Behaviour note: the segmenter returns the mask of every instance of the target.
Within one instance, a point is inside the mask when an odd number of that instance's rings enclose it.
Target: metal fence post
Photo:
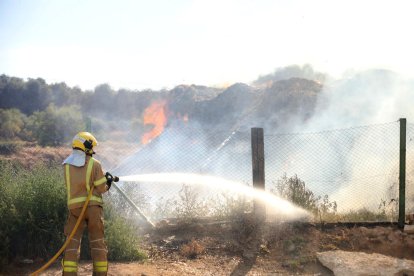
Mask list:
[[[405,192],[406,164],[406,118],[400,118],[400,144],[399,167],[399,216],[398,225],[400,228],[404,228],[405,220]]]
[[[251,128],[251,137],[252,159],[253,185],[253,188],[263,190],[265,190],[265,178],[264,155],[264,141],[263,128]],[[264,219],[266,215],[266,211],[264,203],[256,199],[254,202],[254,213],[256,216],[256,218]]]

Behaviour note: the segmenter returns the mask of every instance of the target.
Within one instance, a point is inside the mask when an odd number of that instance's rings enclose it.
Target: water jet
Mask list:
[[[267,192],[263,190],[255,189],[253,187],[234,181],[215,176],[189,173],[155,173],[151,174],[144,174],[121,176],[119,181],[121,182],[159,183],[165,185],[171,183],[177,183],[186,184],[194,186],[201,186],[206,188],[229,192],[246,196],[264,203],[268,214],[276,215],[283,218],[283,220],[297,220],[310,217],[309,212],[278,196],[272,193]]]

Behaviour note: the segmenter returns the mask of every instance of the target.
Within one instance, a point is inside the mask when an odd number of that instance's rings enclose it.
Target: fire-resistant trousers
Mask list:
[[[95,206],[88,206],[84,217],[75,234],[69,243],[64,253],[64,257],[62,261],[63,271],[63,275],[77,275],[81,240],[85,227],[88,227],[89,244],[93,261],[93,275],[100,276],[107,275],[108,266],[107,259],[107,249],[104,237],[103,208],[97,205]],[[81,212],[81,208],[76,208],[71,210],[70,208],[67,222],[64,229],[64,232],[67,238],[73,229]]]

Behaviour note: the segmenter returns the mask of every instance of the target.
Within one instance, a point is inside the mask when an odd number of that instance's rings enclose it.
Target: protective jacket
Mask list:
[[[65,180],[67,192],[67,203],[69,209],[80,208],[86,200],[88,194],[90,190],[91,185],[95,186],[92,196],[89,203],[89,206],[96,205],[102,206],[103,202],[102,199],[102,195],[106,190],[106,180],[100,162],[90,156],[86,156],[85,165],[81,167],[72,166],[68,164],[64,164],[65,168]]]

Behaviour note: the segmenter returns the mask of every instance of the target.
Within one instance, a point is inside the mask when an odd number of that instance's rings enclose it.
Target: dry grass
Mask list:
[[[25,145],[20,147],[18,151],[12,154],[0,154],[0,160],[4,160],[16,162],[27,168],[33,168],[34,165],[38,163],[49,164],[59,164],[70,154],[72,150],[70,146],[52,147],[42,147],[32,143],[26,143]],[[139,148],[138,144],[134,143],[101,142],[98,146],[96,150],[98,154],[96,156],[103,164],[105,168],[109,168],[114,167],[121,162],[127,157],[135,153]]]
[[[67,147],[42,147],[32,144],[27,145],[29,146],[20,147],[22,148],[15,153],[10,155],[0,155],[0,159],[16,162],[20,164],[26,168],[34,168],[32,167],[39,163],[48,164],[57,164],[63,161],[66,156],[70,154],[71,149]]]

